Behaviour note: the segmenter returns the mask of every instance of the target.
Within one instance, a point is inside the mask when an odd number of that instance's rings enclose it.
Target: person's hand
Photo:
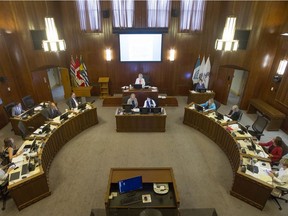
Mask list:
[[[274,176],[274,175],[271,171],[267,171],[267,173],[272,179]]]

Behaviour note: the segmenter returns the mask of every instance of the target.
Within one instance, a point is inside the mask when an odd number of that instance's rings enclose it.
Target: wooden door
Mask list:
[[[220,67],[218,73],[217,79],[215,82],[213,91],[214,90],[216,94],[215,99],[221,103],[226,105],[227,103],[228,98],[231,85],[234,75],[234,70],[235,69],[231,68]]]
[[[64,92],[64,98],[67,99],[71,96],[71,92],[72,90],[70,80],[69,72],[67,68],[59,68],[59,69],[61,76],[61,82],[63,86]]]
[[[34,91],[37,98],[38,102],[47,101],[53,101],[53,99],[49,81],[48,76],[48,74],[46,70],[40,70],[42,71],[38,71],[32,72],[32,79]]]

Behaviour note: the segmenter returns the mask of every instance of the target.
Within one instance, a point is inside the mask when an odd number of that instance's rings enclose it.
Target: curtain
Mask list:
[[[181,0],[181,7],[180,26],[180,30],[199,31],[203,30],[203,24],[204,20],[205,8],[206,5],[205,0]]]
[[[169,0],[147,0],[148,20],[148,27],[168,27],[170,14],[171,14],[171,1]]]
[[[133,27],[134,11],[134,0],[112,0],[113,18],[113,27],[122,28],[129,28]]]
[[[99,0],[77,0],[76,3],[79,17],[80,23],[80,27],[82,31],[100,31],[101,29],[101,13],[100,4]]]

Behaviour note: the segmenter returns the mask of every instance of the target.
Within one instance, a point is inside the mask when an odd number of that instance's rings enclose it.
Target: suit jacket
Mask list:
[[[149,107],[147,108],[153,107],[151,108],[156,107],[156,104],[154,100],[152,99],[151,98],[148,102],[147,98],[144,103],[144,106],[142,107]]]
[[[48,111],[48,116],[51,120],[52,119],[62,114],[61,113],[58,109],[53,109],[49,108]]]
[[[238,120],[240,116],[240,112],[238,111],[239,112],[234,112],[233,114],[233,110],[231,110],[228,115],[232,115],[231,116],[230,118],[234,121],[238,121]]]
[[[79,106],[79,103],[77,99],[75,98],[75,100],[73,99],[74,98],[70,98],[68,102],[69,109],[70,108],[77,108],[77,106],[75,102],[75,101],[76,100]]]

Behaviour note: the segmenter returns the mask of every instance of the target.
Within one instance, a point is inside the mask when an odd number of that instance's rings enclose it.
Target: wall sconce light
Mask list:
[[[112,59],[112,53],[111,48],[110,50],[109,48],[105,50],[106,57],[106,61],[111,61]]]
[[[280,82],[285,71],[287,66],[288,61],[286,60],[281,60],[278,67],[277,72],[278,73],[274,76],[273,77],[273,81],[276,82]]]
[[[47,18],[46,16],[45,21],[46,30],[47,40],[42,40],[42,46],[45,52],[49,51],[52,52],[65,51],[66,49],[66,45],[64,40],[62,38],[61,41],[58,37],[58,33],[56,28],[55,23],[53,18]]]
[[[175,49],[170,49],[169,52],[169,61],[174,61],[175,59]]]
[[[288,61],[286,60],[281,60],[278,67],[277,72],[278,75],[283,75],[286,69]]]

